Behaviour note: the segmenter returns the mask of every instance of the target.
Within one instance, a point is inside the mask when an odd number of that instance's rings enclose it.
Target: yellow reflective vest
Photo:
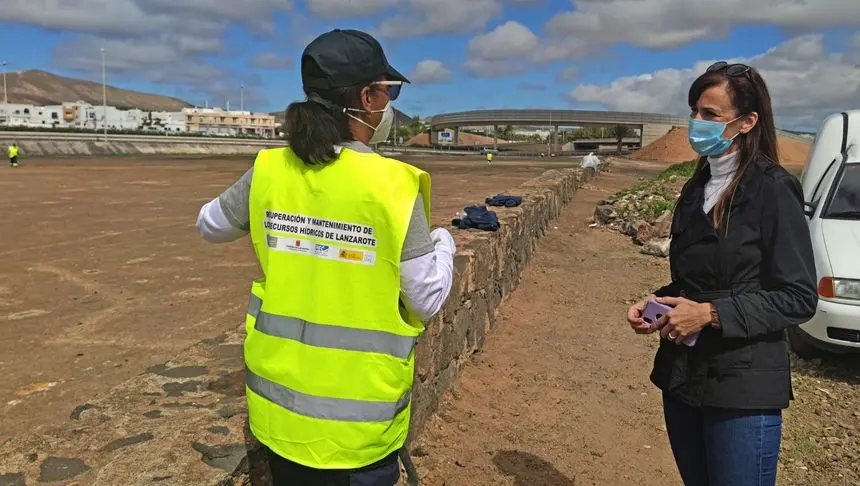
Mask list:
[[[19,148],[16,146],[9,146],[8,150],[9,158],[17,157],[19,154]]]
[[[280,456],[316,469],[352,469],[375,463],[402,447],[408,434],[414,366],[414,344],[425,327],[400,304],[400,258],[411,214],[420,188],[429,220],[430,175],[407,164],[375,154],[343,148],[335,163],[310,169],[288,148],[261,151],[256,159],[250,191],[251,237],[264,277],[253,284],[246,323],[247,335],[244,348],[250,429],[256,438]]]

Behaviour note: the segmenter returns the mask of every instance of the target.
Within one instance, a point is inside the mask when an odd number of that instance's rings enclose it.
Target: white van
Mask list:
[[[860,109],[828,116],[820,126],[801,178],[803,188],[806,210],[814,251],[818,282],[819,302],[817,312],[813,319],[797,328],[789,328],[788,337],[793,349],[801,357],[813,357],[820,350],[842,353],[860,350]]]

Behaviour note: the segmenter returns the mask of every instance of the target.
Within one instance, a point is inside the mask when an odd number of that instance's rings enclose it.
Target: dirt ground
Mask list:
[[[482,352],[476,354],[462,371],[454,391],[447,396],[413,451],[424,484],[452,486],[507,485],[525,486],[608,485],[681,485],[666,437],[659,392],[648,380],[658,337],[634,335],[623,318],[629,305],[668,280],[668,261],[640,254],[629,238],[606,229],[589,229],[585,219],[593,213],[596,202],[630,185],[644,172],[655,173],[662,164],[637,164],[634,171],[615,168],[581,190],[542,240],[518,288],[502,308],[501,315]],[[860,485],[860,358],[827,358],[813,361],[794,360],[795,401],[786,413],[779,485]]]
[[[233,182],[250,166],[252,159],[65,158],[24,161],[19,169],[0,169],[0,371],[0,440],[66,420],[74,407],[156,363],[164,362],[188,346],[241,324],[249,286],[258,273],[250,241],[215,246],[201,241],[194,227],[199,208]],[[548,164],[495,162],[491,168],[478,158],[455,160],[410,160],[433,174],[433,215],[435,224],[448,225],[456,211],[543,172]],[[576,163],[557,160],[553,166]]]

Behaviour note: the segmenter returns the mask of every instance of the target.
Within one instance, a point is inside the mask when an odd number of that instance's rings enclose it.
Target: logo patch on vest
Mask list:
[[[377,247],[374,228],[370,226],[316,218],[299,214],[267,210],[263,224],[266,231],[267,246],[272,250],[303,254],[315,257],[357,264],[376,265],[376,252],[371,250]],[[330,244],[329,242],[346,244],[359,248],[347,248]],[[271,233],[284,233],[291,236],[279,236]],[[325,244],[314,240],[327,240]]]
[[[344,248],[325,244],[321,244],[313,241],[297,239],[289,237],[282,237],[274,235],[266,235],[267,246],[272,250],[293,253],[301,254],[313,257],[339,261],[347,263],[368,265],[373,266],[376,262],[376,253],[371,251],[359,250]]]

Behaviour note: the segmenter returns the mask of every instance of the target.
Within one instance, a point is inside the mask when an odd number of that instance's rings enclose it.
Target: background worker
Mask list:
[[[423,323],[439,311],[451,289],[455,243],[446,229],[429,230],[430,175],[407,164],[375,154],[367,145],[387,140],[393,119],[393,105],[407,79],[389,64],[379,43],[364,32],[337,29],[315,39],[305,49],[301,61],[303,87],[308,99],[288,106],[285,125],[290,147],[260,151],[253,168],[225,192],[202,208],[196,225],[203,238],[211,242],[228,242],[250,233],[264,277],[254,282],[246,324],[245,354],[250,430],[267,447],[275,484],[391,486],[399,480],[398,452],[404,445],[409,427],[415,339],[424,331]]]
[[[12,143],[8,148],[8,154],[11,168],[15,168],[18,167],[18,161],[19,149],[16,143]]]
[[[489,151],[488,151],[486,155],[487,164],[489,165],[492,163],[493,159],[493,153]]]

